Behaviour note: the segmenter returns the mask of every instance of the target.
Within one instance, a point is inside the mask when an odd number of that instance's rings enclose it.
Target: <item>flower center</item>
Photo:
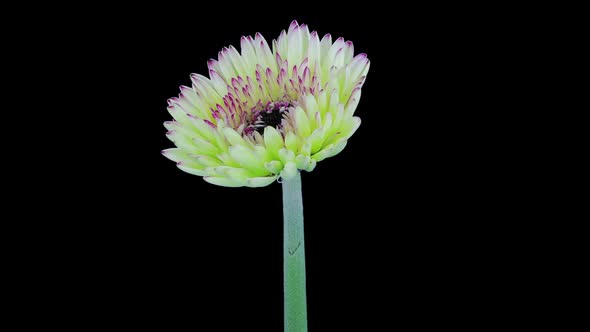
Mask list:
[[[285,112],[288,112],[291,105],[289,102],[278,102],[274,103],[269,103],[264,109],[254,112],[253,120],[252,125],[253,125],[253,129],[262,134],[264,133],[264,128],[268,126],[275,127],[273,128],[281,129],[281,125]]]

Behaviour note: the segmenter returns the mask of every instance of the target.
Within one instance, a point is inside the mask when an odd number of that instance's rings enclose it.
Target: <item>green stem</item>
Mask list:
[[[307,327],[306,293],[305,260],[303,218],[303,207],[301,185],[301,177],[298,171],[296,176],[291,179],[282,181],[283,195],[284,235],[284,332],[307,332]]]

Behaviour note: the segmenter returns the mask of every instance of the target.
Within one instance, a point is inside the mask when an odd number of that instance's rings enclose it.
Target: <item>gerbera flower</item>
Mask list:
[[[208,60],[209,77],[196,74],[191,75],[192,87],[180,86],[180,97],[168,99],[168,109],[174,120],[165,123],[167,135],[177,147],[162,151],[166,157],[176,162],[180,170],[204,177],[205,181],[218,185],[232,187],[244,186],[259,187],[268,185],[279,177],[290,179],[300,170],[313,171],[317,162],[340,153],[360,124],[360,118],[353,116],[361,95],[361,89],[369,68],[369,61],[364,53],[355,56],[352,42],[339,38],[334,41],[328,33],[321,40],[315,31],[310,33],[307,25],[292,21],[287,33],[283,30],[278,39],[272,41],[272,49],[261,34],[241,38],[241,53],[232,46],[223,49],[216,60]]]

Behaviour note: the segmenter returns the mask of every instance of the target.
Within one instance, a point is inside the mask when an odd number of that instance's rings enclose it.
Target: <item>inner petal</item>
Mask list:
[[[256,110],[253,114],[250,126],[246,129],[246,134],[253,133],[251,132],[256,131],[263,135],[264,132],[264,127],[270,126],[279,130],[279,132],[282,128],[282,123],[284,116],[292,107],[292,103],[288,102],[270,102],[262,109]]]

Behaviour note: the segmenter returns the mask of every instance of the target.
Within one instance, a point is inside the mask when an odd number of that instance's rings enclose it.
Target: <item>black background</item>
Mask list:
[[[411,326],[477,326],[491,324],[490,311],[504,317],[508,314],[488,304],[502,292],[502,274],[489,268],[504,244],[493,242],[499,225],[489,222],[498,217],[494,204],[502,201],[484,190],[495,179],[485,152],[490,150],[485,140],[478,139],[493,105],[490,100],[478,98],[481,91],[474,76],[485,75],[491,65],[483,65],[477,58],[491,51],[479,42],[488,38],[482,30],[471,30],[479,14],[473,13],[471,21],[438,14],[437,8],[345,10],[341,12],[305,9],[264,12],[220,3],[218,9],[181,7],[112,11],[96,20],[88,14],[73,19],[90,27],[67,59],[83,57],[79,70],[87,83],[76,97],[85,100],[78,114],[87,125],[73,128],[89,145],[67,150],[71,162],[60,170],[74,183],[64,204],[73,208],[64,213],[64,221],[45,226],[54,236],[47,258],[59,284],[39,288],[69,302],[68,313],[80,318],[83,326],[118,324],[131,327],[153,327],[164,330],[190,329],[200,331],[282,331],[282,222],[281,189],[278,183],[260,189],[216,187],[179,170],[159,152],[174,145],[166,139],[162,123],[170,119],[165,100],[178,94],[180,85],[190,85],[190,73],[207,73],[206,61],[227,45],[239,46],[239,37],[261,32],[269,42],[295,19],[320,33],[353,41],[356,53],[367,53],[372,64],[356,114],[363,123],[342,153],[319,163],[312,173],[302,173],[306,240],[309,331],[379,331]]]

